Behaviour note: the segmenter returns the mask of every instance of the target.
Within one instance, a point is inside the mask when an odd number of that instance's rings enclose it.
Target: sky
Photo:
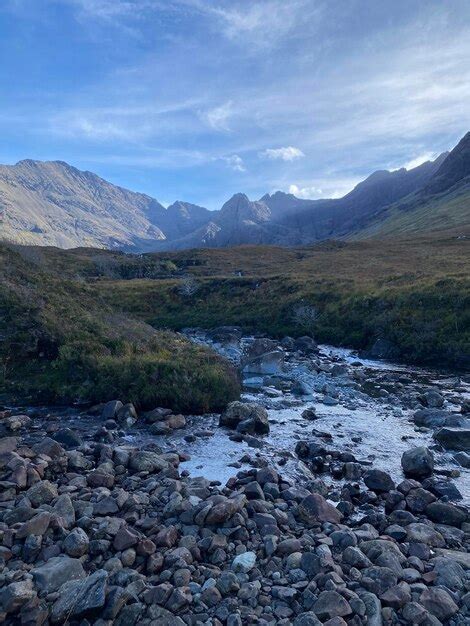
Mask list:
[[[469,0],[130,0],[0,0],[0,163],[14,163],[22,159],[61,160],[96,173],[114,183],[155,197],[165,204],[184,199],[216,210],[234,193],[243,191],[253,200],[279,189],[306,198],[340,197],[374,170],[415,166],[454,146],[470,128],[470,4]]]

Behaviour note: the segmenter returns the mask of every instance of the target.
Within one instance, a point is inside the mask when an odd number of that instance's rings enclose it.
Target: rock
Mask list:
[[[83,529],[78,527],[74,529],[69,533],[65,539],[63,544],[63,548],[66,554],[72,557],[80,557],[88,552],[89,543],[89,539],[87,534]]]
[[[116,411],[115,416],[116,421],[120,424],[130,427],[136,423],[138,418],[137,411],[132,403],[129,403],[122,406]]]
[[[106,586],[108,574],[106,571],[101,569],[82,580],[70,581],[62,585],[59,590],[59,597],[52,608],[51,617],[52,623],[64,623],[64,620],[77,619],[84,617],[91,617],[104,607],[106,598]]]
[[[256,553],[249,551],[238,555],[233,559],[231,567],[236,572],[241,572],[246,573],[253,569],[255,565],[256,561]]]
[[[160,455],[155,452],[146,450],[142,450],[131,455],[129,462],[129,467],[138,472],[158,472],[168,468],[168,463]]]
[[[459,452],[454,455],[455,460],[459,463],[460,466],[466,468],[466,469],[470,469],[470,454],[469,454],[465,452]]]
[[[428,476],[432,474],[434,467],[434,455],[427,447],[417,447],[406,451],[402,454],[401,464],[405,475],[414,478],[420,478]]]
[[[465,571],[459,563],[451,559],[443,557],[437,557],[434,562],[434,572],[436,575],[435,585],[441,585],[453,590],[461,590],[465,587],[466,576]]]
[[[405,582],[400,582],[400,583],[390,588],[383,593],[380,597],[381,601],[387,606],[389,606],[397,610],[403,607],[403,606],[411,601],[411,591],[409,585]]]
[[[385,338],[378,338],[369,349],[363,352],[364,358],[379,359],[391,359],[398,358],[400,354],[399,348],[392,342]]]
[[[426,610],[443,622],[451,618],[454,614],[458,612],[458,607],[455,603],[450,595],[444,589],[436,587],[429,587],[422,592],[419,600]]]
[[[304,498],[298,506],[298,514],[301,519],[309,525],[317,523],[329,522],[334,523],[339,523],[343,517],[340,511],[319,494],[313,493]]]
[[[419,427],[432,428],[439,428],[445,425],[447,420],[452,414],[447,411],[439,409],[429,408],[427,409],[420,409],[414,413],[413,418],[414,423]]]
[[[444,397],[440,393],[433,389],[432,389],[423,393],[419,398],[423,405],[430,408],[439,408],[443,406],[444,402]]]
[[[8,613],[12,613],[17,611],[24,605],[31,601],[35,597],[36,593],[33,588],[32,581],[30,580],[21,580],[23,581],[14,582],[3,588],[0,592],[0,609]]]
[[[47,504],[51,502],[58,495],[57,488],[54,484],[46,480],[37,483],[28,489],[25,494],[28,499],[30,500],[33,507],[38,507],[43,504]]]
[[[437,523],[442,524],[447,524],[453,526],[460,526],[467,518],[467,514],[463,509],[459,508],[452,504],[443,502],[432,502],[426,508],[426,514],[428,518]]]
[[[53,434],[53,439],[63,446],[66,450],[70,450],[78,447],[83,444],[83,440],[81,436],[75,431],[69,428],[65,428],[60,430]]]
[[[17,531],[16,536],[19,539],[28,537],[29,535],[40,536],[44,535],[49,527],[51,520],[51,514],[48,512],[40,512],[32,518],[24,523]]]
[[[50,559],[43,565],[32,570],[32,576],[37,587],[42,591],[49,593],[57,590],[66,582],[85,578],[85,573],[81,561],[78,559],[63,556],[61,557],[54,557]]]
[[[313,606],[314,613],[323,621],[337,616],[342,617],[352,614],[352,610],[349,604],[345,599],[345,598],[335,591],[322,591],[319,595],[317,600]]]
[[[322,622],[317,618],[314,612],[309,611],[302,613],[295,618],[293,622],[293,626],[321,626]]]
[[[376,492],[387,492],[395,489],[395,484],[391,478],[390,475],[383,471],[376,469],[372,469],[367,471],[366,471],[363,477],[364,482],[369,489]]]
[[[33,446],[33,449],[36,454],[45,454],[53,459],[57,459],[65,456],[65,450],[58,442],[53,439],[49,437],[45,437],[38,443]]]
[[[269,428],[268,415],[266,409],[260,405],[255,403],[245,403],[236,401],[229,404],[225,412],[220,417],[219,426],[224,426],[235,429],[242,423],[244,424],[243,428],[245,432],[250,432],[260,434],[264,434],[269,433]]]
[[[440,556],[443,556],[449,559],[458,563],[466,570],[470,570],[470,552],[462,552],[460,551],[441,548],[436,548],[435,553]]]
[[[406,528],[408,540],[426,544],[435,547],[445,547],[445,541],[441,534],[431,526],[421,523],[411,523]]]
[[[3,422],[7,429],[13,432],[15,432],[28,427],[31,423],[31,418],[26,415],[15,415],[5,418]]]
[[[137,535],[125,526],[121,526],[115,536],[114,540],[113,545],[116,550],[121,551],[125,550],[137,544],[139,539],[138,535]]]
[[[294,342],[294,349],[298,351],[302,352],[306,354],[312,354],[318,352],[318,347],[315,341],[312,337],[306,335],[296,338]]]
[[[276,351],[269,352],[253,358],[247,359],[243,368],[243,374],[266,375],[276,375],[282,373],[284,364],[284,353],[279,350],[274,350]]]
[[[470,428],[458,428],[444,427],[434,433],[434,437],[444,448],[461,451],[470,451]]]
[[[112,419],[116,417],[118,411],[123,407],[123,403],[119,400],[113,400],[104,404],[102,411],[102,415],[101,416],[103,420]]]

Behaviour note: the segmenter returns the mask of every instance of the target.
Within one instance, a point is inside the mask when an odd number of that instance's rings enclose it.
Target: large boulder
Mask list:
[[[434,467],[434,457],[432,452],[426,447],[418,447],[405,451],[402,456],[401,463],[404,472],[406,476],[414,478],[421,478],[426,477],[432,474]]]
[[[444,448],[449,449],[463,451],[470,451],[470,428],[458,428],[444,427],[434,433],[434,437]]]
[[[389,474],[383,471],[376,469],[371,469],[366,471],[363,477],[364,482],[368,488],[375,492],[387,492],[395,489],[395,484]]]
[[[439,428],[445,425],[447,418],[451,416],[449,412],[444,410],[433,408],[423,408],[415,412],[413,416],[413,420],[416,425],[420,427],[431,428]]]
[[[138,472],[158,472],[167,469],[169,463],[157,453],[149,450],[141,450],[131,455],[129,462],[129,467]]]
[[[327,501],[324,497],[317,493],[312,493],[303,499],[298,506],[297,510],[298,516],[308,525],[327,522],[338,523],[342,520],[342,513],[334,506]]]
[[[265,408],[258,404],[254,403],[245,403],[237,401],[230,403],[224,413],[220,416],[219,425],[238,430],[244,433],[248,433],[265,434],[269,433],[269,427],[268,414]]]
[[[452,526],[459,526],[467,520],[467,515],[464,510],[450,503],[444,502],[431,502],[426,508],[426,513],[427,517],[436,523],[440,524],[444,524]]]
[[[106,586],[108,573],[104,570],[99,570],[82,580],[70,581],[63,584],[59,590],[59,596],[52,609],[51,616],[52,623],[60,623],[62,624],[70,619],[77,619],[85,616],[90,617],[97,614],[104,607],[106,598]]]
[[[280,374],[283,370],[284,362],[284,353],[279,350],[273,350],[275,351],[268,352],[256,357],[245,360],[243,371],[245,374],[274,375]]]
[[[56,591],[66,582],[74,580],[79,580],[85,578],[85,572],[79,559],[64,556],[60,557],[54,557],[50,559],[44,564],[32,570],[33,579],[37,588],[41,591],[48,593]]]
[[[440,393],[433,389],[430,389],[423,393],[419,398],[419,399],[424,406],[431,408],[439,408],[443,406],[444,402],[444,397]]]

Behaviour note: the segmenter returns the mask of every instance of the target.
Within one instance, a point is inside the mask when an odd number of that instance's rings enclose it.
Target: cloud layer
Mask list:
[[[323,197],[344,192],[375,169],[413,167],[455,144],[470,126],[470,4],[465,0],[380,3],[373,0],[213,0],[42,0],[8,0],[0,4],[0,81],[7,86],[0,104],[0,130],[3,138],[0,161],[11,162],[27,157],[44,159],[59,158],[111,178],[114,182],[168,199],[180,197],[216,208],[231,194],[241,190],[256,198],[273,189],[294,190],[301,197]]]

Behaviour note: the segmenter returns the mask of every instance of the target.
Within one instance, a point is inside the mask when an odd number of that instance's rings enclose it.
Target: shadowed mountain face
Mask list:
[[[335,238],[361,238],[373,236],[427,232],[433,230],[464,230],[470,227],[470,132],[452,151],[410,170],[376,171],[342,198],[331,200],[304,200],[282,192],[267,194],[257,201],[250,201],[245,194],[237,193],[217,212],[190,203],[179,201],[165,209],[158,201],[144,194],[133,192],[114,185],[89,172],[83,172],[63,162],[22,161],[12,166],[0,166],[0,238],[19,243],[64,247],[91,246],[141,251],[230,246],[245,244],[299,245]]]

